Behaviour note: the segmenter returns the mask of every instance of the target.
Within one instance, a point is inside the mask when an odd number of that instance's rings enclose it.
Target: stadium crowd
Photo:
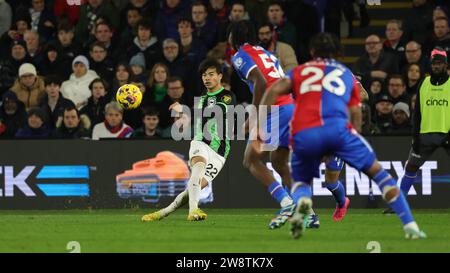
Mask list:
[[[235,93],[238,103],[251,103],[251,94],[246,84],[240,80],[230,65],[230,58],[234,53],[227,41],[226,35],[228,24],[241,20],[248,20],[254,24],[260,45],[277,55],[285,72],[309,59],[308,41],[316,32],[327,31],[340,35],[341,13],[350,23],[355,17],[357,8],[362,28],[368,24],[369,20],[364,1],[356,0],[329,1],[323,0],[294,0],[278,1],[256,0],[238,1],[215,0],[0,0],[0,138],[88,138],[97,139],[105,137],[170,138],[170,129],[174,121],[168,108],[175,101],[193,107],[194,97],[202,94],[203,86],[197,71],[200,62],[207,57],[217,58],[223,65],[225,86]],[[411,135],[411,117],[418,85],[430,70],[429,54],[436,45],[450,53],[450,32],[448,20],[449,1],[413,0],[413,7],[403,21],[397,18],[387,22],[385,38],[370,34],[365,41],[366,53],[358,59],[351,69],[369,93],[363,104],[364,121],[363,135],[388,134]],[[126,82],[136,84],[144,94],[140,109],[124,111],[114,101],[115,91]]]

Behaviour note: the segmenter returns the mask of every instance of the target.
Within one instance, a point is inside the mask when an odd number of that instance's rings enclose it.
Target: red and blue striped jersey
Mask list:
[[[291,121],[291,133],[292,135],[309,128],[327,125],[340,120],[348,122],[348,107],[360,104],[360,91],[355,78],[351,71],[344,65],[332,59],[318,59],[296,67],[289,72],[286,76],[292,80],[292,90],[295,103],[294,117]]]
[[[266,80],[266,88],[268,88],[279,79],[285,76],[277,58],[272,54],[260,46],[254,46],[247,44],[245,44],[236,52],[232,58],[232,63],[239,76],[249,87],[251,92],[253,93],[253,87],[254,83],[248,79],[250,72],[255,68],[259,69]],[[275,103],[275,105],[284,105],[293,103],[292,95],[288,94],[279,97]]]

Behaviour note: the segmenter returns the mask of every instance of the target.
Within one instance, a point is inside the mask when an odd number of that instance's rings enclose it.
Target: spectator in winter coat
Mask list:
[[[19,78],[15,82],[11,90],[16,93],[18,99],[24,103],[27,110],[33,107],[37,107],[45,93],[45,88],[43,79],[41,77],[37,76],[37,72],[35,66],[29,63],[25,63],[20,66],[19,71]]]
[[[63,115],[58,119],[55,130],[52,135],[52,138],[63,139],[72,139],[89,138],[91,134],[90,129],[90,123],[89,118],[85,115],[80,115],[77,109],[73,106],[68,106],[63,109]]]
[[[11,88],[15,81],[18,76],[18,71],[20,66],[25,63],[29,63],[31,60],[27,54],[25,41],[21,40],[16,40],[18,41],[13,41],[10,47],[9,56],[6,60],[0,62],[0,94],[2,94]]]
[[[49,75],[44,79],[45,85],[45,90],[46,94],[43,98],[40,104],[40,108],[44,110],[48,119],[47,125],[49,129],[53,130],[55,127],[58,119],[63,113],[64,108],[71,105],[74,105],[73,102],[63,97],[64,96],[60,93],[60,89],[62,81],[59,76],[55,75]]]
[[[11,91],[7,91],[2,98],[2,104],[0,107],[0,138],[13,138],[18,130],[25,124],[27,117],[24,104],[20,101],[18,99],[15,93]]]
[[[77,109],[81,109],[85,105],[87,104],[87,101],[91,95],[89,88],[89,84],[96,78],[99,78],[96,72],[89,69],[89,62],[85,56],[79,55],[73,60],[72,65],[73,72],[69,79],[62,84],[61,88],[61,92],[65,98],[69,99],[76,105]]]
[[[16,138],[26,138],[33,139],[44,138],[48,138],[52,131],[48,129],[46,125],[46,118],[45,113],[41,108],[36,107],[32,108],[28,111],[27,123],[16,133]]]

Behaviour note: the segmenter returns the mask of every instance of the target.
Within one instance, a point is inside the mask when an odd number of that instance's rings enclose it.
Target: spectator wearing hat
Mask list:
[[[73,105],[73,102],[63,97],[60,91],[61,84],[62,82],[59,76],[55,75],[49,75],[44,79],[45,85],[45,91],[46,93],[41,101],[40,106],[45,112],[48,119],[48,125],[49,129],[53,130],[59,117],[63,114],[63,109],[69,105]]]
[[[22,64],[27,63],[31,61],[27,53],[26,48],[26,43],[22,40],[16,40],[11,43],[10,49],[9,56],[6,60],[0,61],[0,93],[2,94],[12,87],[15,81],[18,76],[18,72],[19,68]]]
[[[410,136],[412,131],[412,126],[410,120],[410,112],[408,104],[407,104],[403,102],[399,102],[394,105],[392,113],[393,114],[392,125],[388,133],[394,135],[405,135]]]
[[[30,29],[30,20],[29,15],[23,12],[16,12],[13,23],[10,30],[4,33],[0,38],[0,60],[9,54],[8,50],[10,45],[16,40],[23,40],[23,36],[26,31]]]
[[[73,72],[70,77],[70,79],[64,82],[61,87],[61,92],[65,98],[69,99],[76,105],[77,109],[81,109],[85,105],[86,105],[91,93],[89,89],[89,84],[95,79],[99,77],[95,71],[90,70],[89,63],[88,59],[84,55],[79,55],[73,60],[72,65]]]
[[[107,50],[102,42],[96,41],[90,45],[89,56],[90,54],[90,65],[91,69],[95,71],[100,77],[108,82],[111,82],[114,76],[114,66],[112,61],[107,55]]]
[[[34,107],[29,109],[27,117],[27,121],[25,125],[20,129],[18,131],[15,136],[18,138],[38,139],[45,138],[49,138],[51,132],[48,128],[46,124],[46,119],[45,112],[41,109],[37,107]]]
[[[392,125],[392,113],[393,105],[392,100],[389,95],[384,94],[380,96],[379,95],[377,102],[375,106],[376,112],[374,119],[376,126],[380,129],[380,133],[382,134],[386,134],[391,129]]]
[[[37,75],[36,69],[34,65],[29,63],[23,63],[19,68],[19,75],[11,89],[17,95],[18,99],[24,103],[27,111],[31,108],[39,106],[39,103],[45,93],[45,87],[43,79]]]
[[[132,72],[131,79],[131,81],[145,84],[148,77],[148,75],[146,72],[146,67],[145,58],[143,54],[142,53],[138,53],[130,59],[129,66]]]
[[[2,97],[2,103],[0,107],[0,138],[13,138],[18,130],[24,125],[26,121],[27,115],[24,104],[18,100],[17,95],[11,91],[7,91]]]
[[[137,24],[137,33],[133,40],[131,45],[129,45],[126,51],[125,58],[128,61],[134,56],[139,53],[143,53],[145,58],[146,67],[151,68],[157,62],[162,58],[162,54],[161,45],[158,39],[154,34],[150,21],[146,19],[141,19]]]
[[[62,109],[62,114],[59,118],[56,124],[56,128],[52,134],[52,138],[61,139],[79,139],[81,138],[86,139],[90,138],[91,133],[90,128],[91,124],[89,118],[85,115],[81,115],[73,104],[72,105],[68,105]]]
[[[45,47],[43,54],[43,58],[40,64],[39,69],[40,75],[44,76],[56,74],[60,76],[62,80],[68,79],[72,71],[70,68],[71,61],[66,58],[62,55],[62,50],[59,44],[55,42],[49,42]]]
[[[91,92],[92,96],[88,100],[87,105],[80,110],[81,115],[87,115],[91,122],[91,130],[92,126],[102,122],[105,120],[104,110],[106,105],[111,99],[111,95],[108,95],[108,85],[106,81],[102,79],[98,78],[90,82],[89,88]]]
[[[123,109],[117,102],[113,101],[105,105],[105,121],[95,125],[93,129],[92,136],[92,140],[98,140],[102,138],[128,138],[132,136],[133,130],[132,128],[123,122]]]

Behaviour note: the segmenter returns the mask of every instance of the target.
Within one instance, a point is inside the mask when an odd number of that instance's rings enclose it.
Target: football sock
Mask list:
[[[272,197],[283,207],[287,206],[293,203],[292,199],[289,195],[288,193],[279,182],[276,181],[269,185],[268,190]]]
[[[342,183],[339,180],[335,183],[325,183],[327,184],[326,188],[331,192],[334,197],[339,208],[342,208],[345,204],[346,198],[345,194],[345,190]]]
[[[401,181],[401,185],[400,186],[401,190],[405,196],[407,196],[409,191],[417,176],[417,173],[410,172],[406,171]]]
[[[201,186],[200,182],[203,177],[205,173],[206,168],[206,164],[203,162],[197,162],[192,166],[191,175],[191,176],[188,182],[189,207],[189,212],[191,212],[197,209],[198,209],[198,205],[200,197]]]
[[[307,184],[302,182],[295,182],[292,187],[291,194],[291,196],[295,203],[297,203],[299,199],[303,198],[304,197],[311,198],[312,194],[311,188],[310,185]]]
[[[398,195],[387,202],[389,206],[393,209],[404,225],[414,222],[414,220],[408,204],[405,197],[401,191],[400,191]],[[394,179],[383,169],[382,169],[372,178],[380,188],[381,192],[382,192],[384,197],[387,192],[393,188],[398,188]]]
[[[171,204],[161,210],[161,212],[164,217],[175,211],[177,209],[187,203],[189,198],[188,190],[185,190],[179,194]]]

